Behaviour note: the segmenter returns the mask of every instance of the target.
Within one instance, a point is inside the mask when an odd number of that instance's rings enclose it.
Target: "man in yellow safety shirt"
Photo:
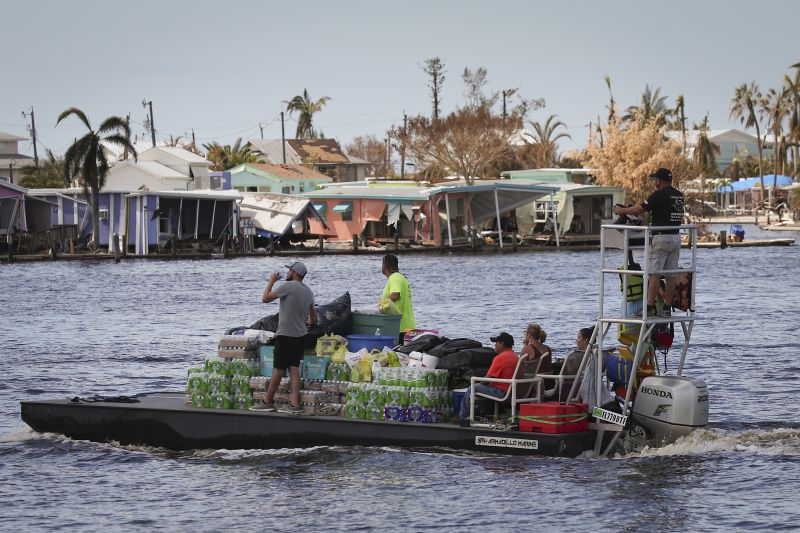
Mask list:
[[[399,272],[398,258],[392,254],[388,254],[383,257],[382,270],[384,275],[388,278],[381,297],[391,299],[397,306],[401,312],[400,331],[398,344],[402,344],[405,331],[416,327],[412,305],[412,298],[410,286],[406,277]]]

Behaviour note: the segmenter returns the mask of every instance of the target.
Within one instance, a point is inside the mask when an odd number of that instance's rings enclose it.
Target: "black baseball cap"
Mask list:
[[[672,171],[664,167],[660,168],[650,175],[651,178],[655,178],[664,181],[671,182],[673,178]]]
[[[496,342],[500,341],[506,346],[510,347],[514,345],[514,341],[513,336],[506,332],[502,332],[497,335],[489,338],[492,342]]]

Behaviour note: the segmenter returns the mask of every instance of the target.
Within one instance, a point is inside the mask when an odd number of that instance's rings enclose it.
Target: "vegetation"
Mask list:
[[[19,184],[27,188],[58,188],[70,186],[69,180],[65,180],[64,175],[64,162],[63,158],[57,157],[48,149],[46,158],[40,162],[39,167],[26,167],[21,170],[23,176]]]
[[[760,100],[762,96],[755,82],[751,82],[750,85],[743,83],[735,89],[734,97],[731,102],[730,113],[731,118],[739,119],[746,129],[754,127],[756,131],[758,154],[758,165],[762,191],[766,190],[764,186],[763,171],[763,143],[760,131],[759,116],[757,110],[757,104]]]
[[[203,148],[207,151],[205,158],[212,163],[211,170],[226,170],[245,163],[263,163],[264,161],[259,158],[257,154],[253,153],[248,145],[242,145],[242,139],[240,136],[233,145],[221,145],[215,142],[203,144]]]
[[[660,94],[661,88],[652,89],[647,84],[641,96],[641,104],[628,107],[625,114],[622,118],[623,121],[628,122],[636,120],[645,123],[652,121],[658,126],[662,126],[666,124],[668,117],[674,112],[666,106],[667,97]]]
[[[354,138],[352,142],[346,146],[346,152],[351,155],[369,162],[370,166],[368,169],[369,174],[373,176],[386,176],[389,172],[386,162],[386,144],[380,140],[374,135],[367,135]]]
[[[562,128],[566,129],[566,125],[561,121],[557,120],[557,115],[550,115],[543,124],[535,121],[529,122],[534,131],[531,146],[535,161],[535,168],[555,167],[558,161],[557,141],[563,138],[567,138],[571,139],[571,136],[564,131],[559,132],[558,129]]]
[[[296,139],[315,139],[319,137],[313,126],[313,116],[321,110],[331,98],[325,96],[313,102],[305,88],[302,95],[297,95],[290,100],[284,102],[287,106],[287,110],[290,117],[296,112],[299,114],[297,122]]]
[[[134,147],[130,142],[130,131],[126,120],[117,116],[108,117],[100,125],[97,131],[93,130],[89,121],[84,112],[77,108],[71,107],[62,112],[57,119],[56,126],[63,120],[72,115],[76,116],[86,127],[88,131],[84,136],[76,140],[68,149],[64,157],[64,183],[76,178],[83,187],[85,195],[88,199],[92,214],[93,242],[93,249],[99,249],[99,193],[104,185],[110,167],[101,143],[116,145],[128,150],[136,160],[137,155]]]
[[[681,144],[664,136],[664,126],[659,126],[654,115],[648,121],[635,116],[627,125],[614,122],[603,127],[604,142],[602,146],[595,142],[589,144],[586,151],[586,165],[593,170],[598,185],[622,187],[626,189],[629,201],[634,202],[642,201],[652,192],[651,181],[647,177],[658,168],[663,167],[672,169],[676,185],[692,175],[691,163],[683,156]]]

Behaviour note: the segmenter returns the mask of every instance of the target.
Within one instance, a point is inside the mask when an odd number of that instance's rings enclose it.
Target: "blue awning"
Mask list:
[[[338,204],[333,208],[334,213],[335,212],[348,212],[352,211],[352,202],[342,202]]]
[[[751,189],[755,187],[761,188],[761,181],[760,177],[752,177],[740,180],[739,180],[728,185],[717,188],[717,192],[727,192],[742,191]],[[764,176],[764,185],[767,187],[792,185],[793,180],[790,176],[769,174]]]

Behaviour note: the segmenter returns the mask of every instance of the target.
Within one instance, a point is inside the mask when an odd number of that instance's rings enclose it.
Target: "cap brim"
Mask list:
[[[490,337],[490,341],[495,342],[497,342],[499,339],[499,337]]]

